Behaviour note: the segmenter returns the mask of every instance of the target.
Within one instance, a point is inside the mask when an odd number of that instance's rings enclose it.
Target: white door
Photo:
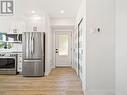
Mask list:
[[[56,67],[62,67],[71,66],[71,51],[72,45],[71,41],[72,43],[71,38],[71,32],[56,32],[55,35],[55,51],[56,55],[55,53],[56,57],[55,56],[56,60]]]

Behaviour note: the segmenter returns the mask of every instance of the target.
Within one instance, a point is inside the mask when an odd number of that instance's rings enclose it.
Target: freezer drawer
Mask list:
[[[23,65],[23,71],[22,72],[23,76],[44,76],[44,65],[41,60],[24,60]]]

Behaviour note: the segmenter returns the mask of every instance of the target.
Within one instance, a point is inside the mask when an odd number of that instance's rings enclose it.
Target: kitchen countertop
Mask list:
[[[18,50],[8,49],[0,49],[0,53],[4,53],[2,52],[7,53],[22,53],[22,50]]]

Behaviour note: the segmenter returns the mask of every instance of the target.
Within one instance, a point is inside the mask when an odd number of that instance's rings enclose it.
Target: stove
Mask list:
[[[17,54],[11,53],[0,53],[0,74],[16,74],[17,72]]]

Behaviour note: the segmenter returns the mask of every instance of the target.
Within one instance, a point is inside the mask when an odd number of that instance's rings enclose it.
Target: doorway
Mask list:
[[[70,35],[72,35],[70,31],[58,31],[56,32],[55,33],[55,42],[54,40],[55,44],[54,42],[55,46],[55,67],[71,67],[72,65],[72,61],[71,63],[72,59],[71,57],[72,55],[72,36]]]

